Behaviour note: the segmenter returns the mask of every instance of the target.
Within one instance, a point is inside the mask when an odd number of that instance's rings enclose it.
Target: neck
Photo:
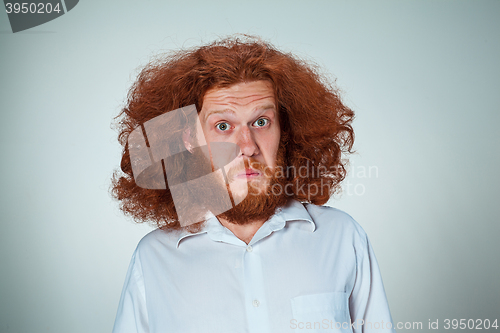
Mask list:
[[[247,244],[249,243],[259,228],[264,224],[265,220],[252,221],[244,224],[243,225],[231,223],[227,220],[220,217],[218,217],[221,224],[228,229],[238,238]]]

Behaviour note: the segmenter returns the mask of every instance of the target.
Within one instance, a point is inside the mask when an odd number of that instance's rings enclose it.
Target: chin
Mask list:
[[[264,195],[266,195],[267,188],[269,187],[269,181],[259,177],[254,179],[238,179],[230,183],[229,188],[235,204],[241,203],[245,198],[253,196],[254,197]]]
[[[286,195],[274,195],[268,190],[271,188],[269,180],[259,180],[258,182],[252,181],[245,182],[241,188],[235,189],[235,192],[232,192],[233,199],[236,205],[231,209],[219,215],[221,217],[231,223],[241,225],[248,224],[257,221],[266,221],[274,214],[277,208],[286,205],[288,198]]]

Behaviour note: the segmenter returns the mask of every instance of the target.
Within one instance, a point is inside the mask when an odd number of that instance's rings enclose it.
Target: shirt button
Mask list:
[[[253,300],[253,302],[252,303],[254,307],[259,307],[260,303],[258,300]]]
[[[246,250],[248,251],[246,252],[252,252],[253,250],[252,246],[248,245],[250,246],[247,246]]]

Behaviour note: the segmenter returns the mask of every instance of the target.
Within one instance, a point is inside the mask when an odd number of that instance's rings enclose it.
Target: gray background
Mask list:
[[[499,194],[500,47],[500,1],[384,1],[362,2],[334,1],[219,1],[215,2],[115,1],[81,1],[72,11],[49,23],[12,35],[5,11],[0,13],[0,184],[1,188],[0,277],[0,332],[109,332],[112,327],[127,266],[138,240],[152,228],[135,224],[123,217],[108,193],[109,179],[120,160],[120,149],[110,123],[121,107],[139,68],[158,52],[194,45],[234,33],[258,34],[282,49],[316,62],[335,77],[346,101],[356,112],[357,153],[352,156],[351,189],[329,203],[350,213],[367,230],[377,255],[395,322],[423,322],[425,331],[429,320],[438,320],[442,332],[444,318],[500,319]],[[371,166],[373,174],[361,174]]]

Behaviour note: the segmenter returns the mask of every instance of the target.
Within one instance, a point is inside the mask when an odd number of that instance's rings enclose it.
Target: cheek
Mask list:
[[[280,141],[280,134],[278,130],[277,132],[272,135],[265,140],[265,154],[266,164],[270,166],[275,167],[276,165],[276,159]]]

